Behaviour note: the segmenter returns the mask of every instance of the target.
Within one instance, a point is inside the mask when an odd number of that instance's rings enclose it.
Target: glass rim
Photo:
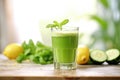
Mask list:
[[[51,31],[79,31],[79,27],[67,26],[63,27],[61,29],[55,28],[51,28]]]

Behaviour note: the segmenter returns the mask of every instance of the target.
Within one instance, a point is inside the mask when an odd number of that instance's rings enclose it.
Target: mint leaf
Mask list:
[[[63,20],[60,24],[60,26],[62,26],[68,23],[69,21],[70,20],[67,19]]]
[[[59,23],[57,21],[53,21],[54,25],[59,26]]]
[[[56,25],[54,24],[49,24],[45,27],[50,28],[56,27]]]

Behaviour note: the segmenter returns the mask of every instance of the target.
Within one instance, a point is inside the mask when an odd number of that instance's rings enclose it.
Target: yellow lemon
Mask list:
[[[3,53],[4,55],[10,59],[17,59],[15,58],[19,56],[17,55],[20,55],[23,51],[23,50],[22,46],[16,43],[12,43],[8,45],[7,45],[4,50]]]
[[[78,46],[76,59],[77,64],[86,64],[89,60],[89,48],[86,46],[80,46],[79,48]]]

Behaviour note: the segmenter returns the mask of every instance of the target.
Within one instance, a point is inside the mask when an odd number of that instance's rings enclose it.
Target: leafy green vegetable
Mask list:
[[[39,60],[41,64],[47,64],[47,63],[42,56],[41,58],[40,56]]]
[[[42,42],[37,41],[37,42],[35,45],[34,43],[31,38],[27,44],[25,41],[22,43],[22,46],[24,50],[23,54],[19,55],[16,60],[18,63],[22,63],[24,60],[28,59],[33,62],[37,64],[49,64],[53,63],[53,55],[52,48],[41,43]]]
[[[24,51],[24,55],[26,55],[26,56],[30,54],[31,49],[27,48],[29,49],[27,49]]]
[[[61,22],[53,21],[53,24],[49,24],[45,27],[50,28],[62,29],[63,25],[67,24],[69,21],[70,20],[66,19]]]
[[[20,63],[27,58],[26,57],[24,54],[22,54],[18,56],[16,60],[19,64]]]

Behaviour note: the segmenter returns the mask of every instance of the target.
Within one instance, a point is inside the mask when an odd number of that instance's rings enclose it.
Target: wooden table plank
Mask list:
[[[32,77],[37,78],[63,78],[67,80],[72,79],[77,79],[75,80],[83,78],[90,79],[92,80],[93,78],[98,80],[99,77],[99,79],[106,78],[110,79],[115,78],[115,80],[120,79],[120,65],[78,65],[77,69],[75,70],[54,70],[53,64],[49,65],[43,65],[31,63],[28,61],[25,62],[21,64],[19,64],[15,61],[13,60],[9,61],[11,60],[1,59],[0,60],[0,77],[22,77],[31,78],[29,77],[34,78]]]
[[[18,77],[16,76],[20,77],[22,76],[26,77],[25,76],[29,77],[33,76],[32,77],[36,76],[37,78],[37,76],[42,77],[120,77],[120,65],[79,65],[77,69],[75,70],[54,70],[53,64],[49,65],[43,65],[30,63],[26,62],[21,64],[16,63],[15,61],[5,60],[4,61],[0,61],[0,76],[11,76]]]

